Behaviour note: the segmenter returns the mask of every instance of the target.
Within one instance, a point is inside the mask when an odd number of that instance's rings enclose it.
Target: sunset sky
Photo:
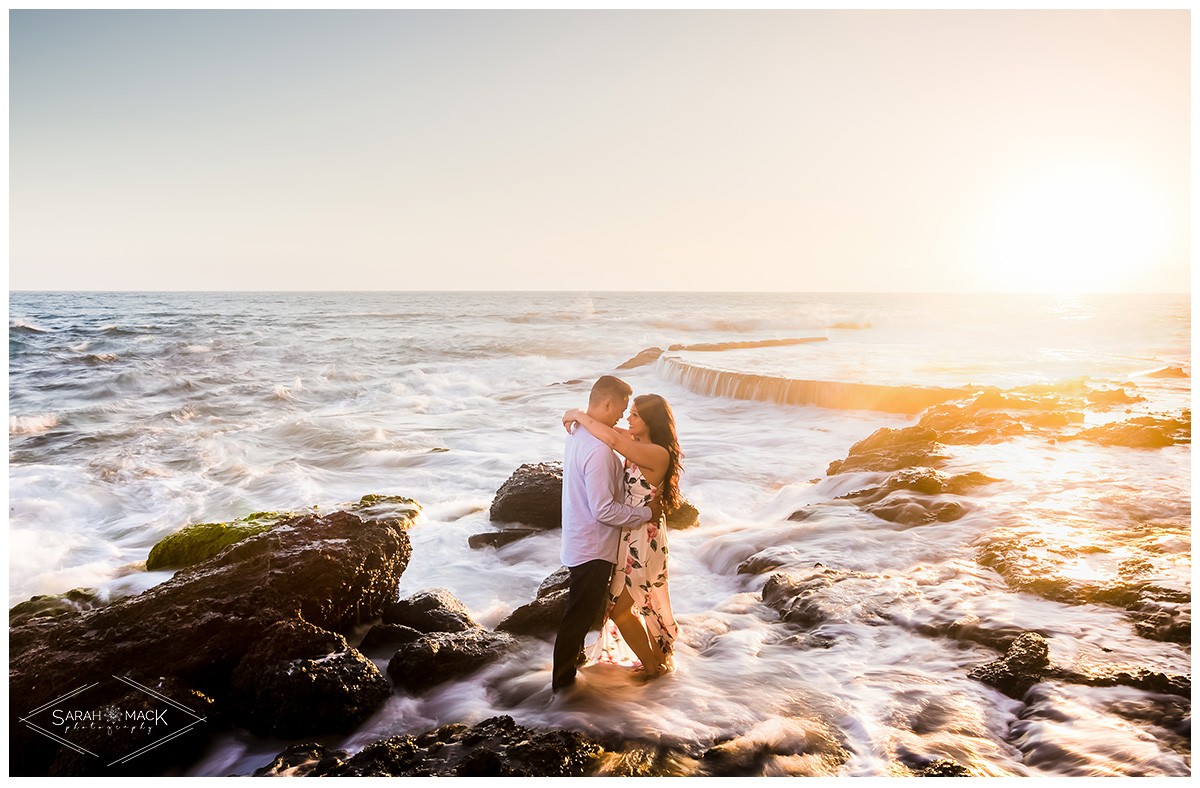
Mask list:
[[[1102,291],[1187,292],[1190,288],[1190,12],[1175,11],[393,11],[10,11],[10,288],[44,290],[487,290]]]

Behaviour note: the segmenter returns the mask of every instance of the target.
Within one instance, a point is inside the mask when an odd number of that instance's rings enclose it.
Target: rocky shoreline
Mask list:
[[[398,601],[399,580],[412,554],[407,531],[420,510],[417,502],[397,496],[371,496],[332,514],[259,513],[233,523],[193,525],[160,543],[151,554],[156,567],[178,567],[174,577],[147,592],[103,605],[84,589],[32,599],[10,610],[10,772],[15,776],[157,775],[185,770],[215,734],[241,728],[257,736],[299,740],[254,775],[293,776],[410,776],[759,775],[772,751],[769,744],[734,738],[692,753],[635,741],[593,740],[575,731],[528,729],[505,717],[382,739],[351,755],[310,740],[353,731],[398,692],[415,692],[468,675],[514,651],[523,637],[552,638],[566,602],[566,572],[551,573],[531,600],[488,631],[447,589],[428,589]],[[971,510],[963,492],[1000,481],[978,471],[949,475],[940,471],[947,445],[977,443],[1028,434],[1151,449],[1190,441],[1190,415],[1131,418],[1102,429],[1078,430],[1080,408],[1109,408],[1137,401],[1123,391],[1099,392],[1083,389],[985,392],[930,408],[912,428],[877,430],[828,467],[828,475],[865,470],[882,474],[880,483],[792,513],[794,522],[820,517],[826,506],[857,506],[895,529],[954,522]],[[969,676],[1017,700],[1029,699],[1040,682],[1135,687],[1165,699],[1178,734],[1189,739],[1190,677],[1119,665],[1083,668],[1052,664],[1044,633],[1004,630],[973,619],[920,629],[919,634],[986,646],[998,655]],[[1101,603],[1123,608],[1145,638],[1190,643],[1190,593],[1142,581],[1135,568],[1101,587],[1053,579],[1044,566],[1032,565],[1016,540],[998,538],[980,546],[978,562],[997,571],[1011,587],[1070,604]],[[829,617],[819,592],[840,583],[872,583],[873,575],[814,566],[795,551],[772,548],[742,561],[738,573],[769,574],[760,597],[798,648],[822,647],[811,632]],[[561,525],[561,463],[522,464],[497,492],[489,514],[497,529],[469,537],[471,549],[493,548]],[[832,737],[813,736],[808,751],[785,753],[830,766],[850,757]],[[971,772],[952,761],[915,759],[896,768],[914,776],[965,776]],[[127,726],[93,712],[140,720],[171,707],[176,732]],[[70,706],[86,715],[71,729],[48,730],[47,716]],[[690,504],[667,521],[672,528],[696,527],[700,514]],[[349,646],[348,633],[373,623],[357,648]],[[382,672],[363,651],[392,654]]]

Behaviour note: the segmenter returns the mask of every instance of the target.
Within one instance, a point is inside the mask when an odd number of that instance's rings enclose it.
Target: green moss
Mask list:
[[[62,594],[48,595],[38,595],[18,604],[10,609],[10,626],[14,626],[34,618],[58,616],[90,609],[99,604],[99,592],[92,588],[76,588]]]
[[[228,523],[204,523],[191,525],[164,538],[152,548],[145,564],[148,571],[191,566],[210,558],[228,546],[269,529],[281,522],[294,516],[292,512],[258,512]]]

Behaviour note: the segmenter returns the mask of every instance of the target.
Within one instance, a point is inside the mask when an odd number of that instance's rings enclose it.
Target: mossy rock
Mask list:
[[[270,529],[279,523],[296,516],[293,512],[258,512],[228,523],[205,523],[190,525],[158,542],[151,550],[145,564],[148,571],[191,566],[211,558],[228,546]]]

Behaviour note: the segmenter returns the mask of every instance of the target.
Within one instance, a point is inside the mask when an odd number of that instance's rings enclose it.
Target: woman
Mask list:
[[[676,436],[673,413],[663,397],[651,394],[636,397],[630,407],[627,430],[607,427],[578,409],[564,413],[563,423],[570,431],[573,421],[625,457],[626,504],[645,505],[658,491],[664,513],[659,521],[623,530],[616,570],[610,583],[607,608],[600,638],[589,657],[589,661],[622,662],[621,636],[641,662],[640,672],[648,681],[672,669],[673,644],[679,629],[673,617],[668,590],[666,513],[682,504],[678,483],[682,470],[682,454]],[[610,620],[615,623],[620,635],[609,624]]]

